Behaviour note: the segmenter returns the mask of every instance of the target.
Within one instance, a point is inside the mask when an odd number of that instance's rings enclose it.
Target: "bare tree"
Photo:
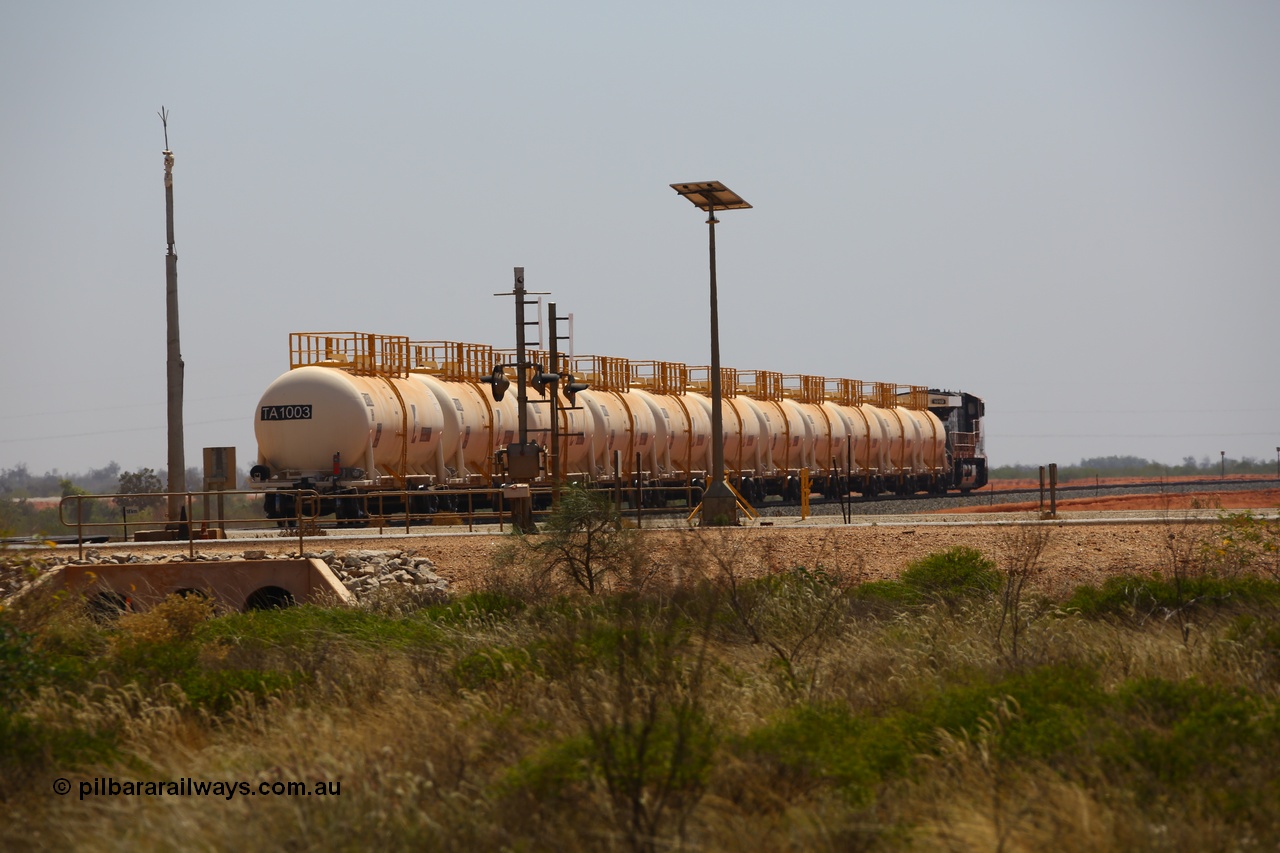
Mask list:
[[[1020,656],[1020,639],[1028,621],[1023,616],[1023,599],[1027,584],[1044,571],[1041,559],[1050,538],[1050,528],[1039,524],[1023,524],[1004,529],[998,537],[999,569],[1003,577],[1001,596],[1002,609],[996,635],[997,648],[1015,663]],[[1007,631],[1008,649],[1004,648]]]

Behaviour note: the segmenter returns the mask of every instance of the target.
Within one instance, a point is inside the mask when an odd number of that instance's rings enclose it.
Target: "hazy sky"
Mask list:
[[[674,182],[721,179],[755,207],[723,214],[717,232],[724,365],[967,390],[987,399],[987,449],[993,464],[1071,462],[1095,455],[1132,454],[1175,464],[1185,456],[1273,458],[1279,445],[1280,283],[1280,5],[1274,2],[672,3],[164,3],[7,0],[0,16],[0,469],[25,462],[32,472],[165,466],[165,234],[160,106],[171,111],[188,466],[199,466],[201,447],[235,445],[243,468],[254,462],[253,414],[262,390],[287,367],[290,331],[363,331],[514,346],[509,289],[514,265],[576,319],[576,352],[701,364],[709,362],[705,217],[668,188]]]

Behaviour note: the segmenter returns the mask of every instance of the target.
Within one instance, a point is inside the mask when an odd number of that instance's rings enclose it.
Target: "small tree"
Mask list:
[[[164,486],[160,479],[152,469],[144,468],[134,472],[124,472],[119,477],[118,491],[120,495],[112,501],[124,512],[131,510],[136,511],[159,506],[163,499],[154,493],[163,492]]]
[[[622,529],[620,517],[606,495],[590,491],[578,485],[571,485],[562,492],[560,503],[544,523],[541,536],[521,539],[530,557],[530,567],[540,580],[550,580],[554,575],[565,579],[590,594],[601,592],[608,576],[637,568],[638,554],[632,531]]]
[[[708,650],[718,603],[716,597],[664,591],[654,595],[626,595],[610,598],[597,608],[574,611],[560,618],[558,634],[549,651],[554,668],[564,670],[572,707],[586,735],[585,766],[606,795],[605,808],[633,852],[644,853],[683,848],[687,820],[706,792],[721,734],[707,707],[709,689],[705,679],[711,666]]]

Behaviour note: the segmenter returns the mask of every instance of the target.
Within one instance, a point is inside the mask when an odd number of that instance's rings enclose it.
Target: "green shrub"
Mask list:
[[[1245,606],[1280,606],[1280,582],[1248,575],[1229,577],[1198,575],[1177,580],[1160,576],[1121,575],[1106,579],[1101,587],[1089,586],[1078,587],[1064,604],[1064,609],[1075,611],[1086,617],[1118,616],[1142,619],[1184,608],[1215,608]]]
[[[488,590],[471,593],[447,604],[439,604],[426,609],[425,615],[437,624],[464,627],[472,627],[486,622],[497,621],[507,621],[525,609],[525,603],[514,596],[501,592]]]
[[[1000,589],[1001,579],[994,562],[975,549],[963,546],[958,546],[927,556],[911,563],[896,581],[875,581],[861,584],[854,592],[855,597],[865,600],[878,601],[899,605],[917,604],[933,598],[953,602],[969,597],[989,595]]]
[[[907,773],[916,755],[937,752],[939,731],[955,737],[975,737],[985,724],[993,733],[993,747],[1008,761],[1049,760],[1069,756],[1084,742],[1095,715],[1109,703],[1092,670],[1063,667],[1049,667],[1019,673],[1001,681],[951,685],[907,707],[879,716],[859,716],[847,707],[832,705],[803,705],[735,742],[739,755],[762,768],[771,787],[798,795],[820,786],[831,786],[852,804],[867,805],[882,785]],[[988,725],[1002,706],[1011,711],[995,728]]]
[[[958,546],[930,555],[912,563],[903,572],[900,579],[905,586],[924,597],[940,597],[947,600],[952,600],[995,592],[1000,586],[1001,581],[994,562],[975,549],[962,546]]]
[[[535,539],[519,538],[523,546],[512,549],[502,560],[510,570],[527,557],[531,586],[542,589],[550,582],[566,582],[579,590],[593,595],[605,591],[617,579],[629,584],[636,574],[641,555],[635,531],[624,528],[607,494],[589,490],[577,484],[571,484],[562,491],[559,504],[545,519],[541,536]]]
[[[928,698],[914,711],[906,712],[902,720],[903,728],[920,738],[938,729],[953,734],[973,735],[1003,706],[1011,712],[1001,722],[994,742],[1002,757],[1013,760],[1046,760],[1071,754],[1099,713],[1109,705],[1109,699],[1098,683],[1098,676],[1094,668],[1059,665],[1022,670],[997,681],[953,685]]]
[[[568,798],[572,794],[582,795],[581,789],[589,782],[591,774],[591,740],[584,735],[578,734],[559,740],[536,751],[531,755],[517,762],[500,776],[493,787],[500,796],[519,798],[545,804],[551,801]]]
[[[195,669],[180,676],[176,681],[193,707],[205,709],[216,715],[225,714],[242,702],[245,696],[251,696],[257,699],[284,692],[296,686],[298,679],[295,674],[276,671],[264,671],[241,669]]]
[[[428,608],[406,616],[396,617],[349,608],[304,605],[282,609],[231,614],[205,624],[200,634],[202,639],[225,638],[242,647],[265,649],[287,648],[294,649],[308,648],[320,643],[340,639],[350,643],[372,646],[384,644],[393,648],[438,644],[443,639],[443,633],[430,616],[435,610]]]
[[[33,779],[48,774],[49,768],[68,768],[103,762],[118,757],[118,737],[115,731],[100,731],[82,727],[57,727],[0,706],[0,803],[19,793],[30,790]]]
[[[1115,773],[1126,774],[1141,802],[1150,803],[1188,797],[1208,806],[1210,812],[1229,817],[1263,813],[1273,808],[1280,791],[1275,757],[1280,747],[1280,713],[1273,703],[1266,703],[1244,691],[1192,681],[1178,682],[1151,677],[1124,684],[1117,696],[1117,704],[1127,717],[1122,732],[1116,732],[1106,749]]]
[[[781,797],[801,796],[820,786],[831,786],[850,803],[867,804],[885,778],[903,773],[911,758],[913,746],[894,721],[855,715],[849,708],[835,705],[806,705],[796,707],[772,723],[737,740],[733,746],[740,756],[757,765],[764,773],[767,786]]]
[[[525,672],[541,669],[530,650],[495,646],[481,649],[466,654],[451,667],[450,673],[460,687],[464,689],[478,689],[492,683],[509,679]]]
[[[1236,617],[1223,634],[1223,641],[1241,648],[1254,657],[1260,665],[1260,673],[1264,678],[1275,679],[1280,675],[1280,620],[1273,611],[1267,618],[1252,614],[1244,614]]]
[[[1225,515],[1212,536],[1202,544],[1199,559],[1210,573],[1229,576],[1245,572],[1264,574],[1275,580],[1280,580],[1280,519],[1265,519],[1256,517],[1247,511]]]
[[[33,648],[32,635],[19,630],[0,614],[0,709],[11,707],[19,698],[30,693],[48,678],[48,668],[42,656]]]

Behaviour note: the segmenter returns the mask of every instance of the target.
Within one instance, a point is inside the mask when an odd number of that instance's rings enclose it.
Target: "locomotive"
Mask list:
[[[495,401],[492,384],[501,376],[514,382],[511,353],[485,345],[349,332],[309,332],[290,335],[290,369],[267,387],[255,411],[256,461],[250,472],[251,486],[265,491],[268,517],[293,517],[292,489],[316,490],[322,497],[320,513],[362,519],[372,495],[382,512],[429,511],[444,506],[431,495],[473,490],[476,508],[511,480],[503,456],[518,438],[519,402],[513,393]],[[798,499],[802,472],[807,470],[811,491],[827,496],[968,492],[988,482],[982,431],[983,401],[972,394],[885,383],[721,368],[725,477],[751,503]],[[526,350],[527,364],[538,363],[538,373],[527,376],[526,433],[540,456],[531,485],[536,490],[555,479],[595,487],[638,489],[649,505],[660,505],[671,494],[695,501],[705,487],[712,460],[710,368],[597,356],[565,357],[560,368],[570,381],[548,385],[538,380],[549,353]]]

